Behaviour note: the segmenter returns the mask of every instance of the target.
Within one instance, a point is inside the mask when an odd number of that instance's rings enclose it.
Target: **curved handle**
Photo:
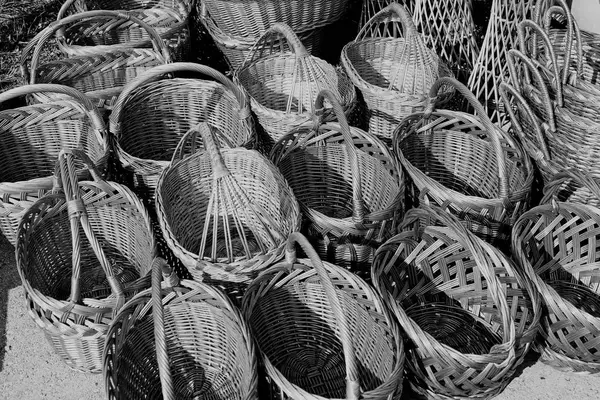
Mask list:
[[[332,91],[327,89],[323,89],[318,94],[315,101],[315,113],[313,117],[315,125],[315,132],[323,124],[324,104],[325,98],[329,101],[340,125],[346,149],[348,153],[350,164],[352,180],[353,198],[353,213],[352,218],[354,223],[358,224],[362,224],[364,220],[365,209],[362,194],[361,177],[360,166],[357,152],[353,140],[351,131],[342,107]]]
[[[57,163],[57,177],[65,196],[71,229],[72,241],[72,263],[71,292],[68,305],[63,309],[64,313],[62,319],[66,320],[70,311],[81,299],[80,285],[81,265],[81,247],[79,231],[80,224],[106,276],[112,292],[117,300],[113,315],[125,304],[125,296],[121,282],[116,277],[103,249],[95,235],[86,211],[86,206],[81,197],[79,189],[78,179],[73,158],[77,157],[83,160],[85,164],[92,166],[92,162],[82,150],[62,150],[59,155]]]
[[[252,63],[262,58],[275,53],[284,52],[284,43],[281,39],[281,35],[289,45],[290,48],[297,58],[309,58],[310,54],[290,26],[282,22],[272,24],[255,43],[251,48],[238,70],[242,70]]]
[[[306,254],[317,272],[323,286],[333,313],[340,330],[341,339],[343,347],[346,369],[346,399],[351,400],[358,400],[360,396],[360,383],[357,364],[348,321],[344,313],[339,299],[336,293],[334,285],[321,260],[317,253],[307,240],[305,236],[298,232],[292,232],[288,238],[285,251],[285,257],[286,263],[293,265],[297,260],[295,244],[298,244]]]
[[[500,142],[500,138],[503,133],[498,132],[499,128],[492,123],[487,113],[472,92],[463,84],[457,80],[451,77],[441,77],[434,83],[430,89],[429,96],[430,100],[428,105],[424,112],[425,119],[434,111],[437,100],[438,93],[443,86],[448,85],[454,87],[457,91],[461,93],[464,97],[474,109],[480,120],[486,129],[487,134],[491,141],[492,147],[496,157],[498,167],[499,179],[499,197],[503,198],[508,195],[508,181],[506,171],[506,162],[505,155]]]
[[[137,24],[147,31],[151,39],[155,51],[161,54],[167,64],[171,62],[171,57],[167,46],[155,29],[143,21],[127,12],[121,11],[97,10],[78,13],[50,23],[47,27],[38,33],[25,47],[22,52],[20,60],[20,66],[21,72],[25,80],[33,84],[36,78],[36,72],[42,48],[46,41],[54,34],[62,28],[71,23],[87,19],[118,19],[124,22],[131,21]],[[31,71],[28,71],[26,67],[27,59],[33,48],[33,54],[31,58]]]
[[[250,103],[246,93],[223,74],[213,68],[200,64],[188,62],[177,62],[154,67],[145,71],[126,84],[113,107],[110,118],[110,131],[117,136],[120,131],[120,123],[122,111],[125,104],[130,97],[132,92],[146,83],[160,79],[163,75],[176,72],[192,72],[206,76],[221,84],[231,91],[235,96],[240,106],[240,113],[239,118],[244,119],[249,118],[251,114],[250,109]]]
[[[378,24],[390,22],[400,22],[402,29],[402,36],[406,38],[418,37],[420,40],[421,37],[410,14],[405,7],[397,3],[391,3],[371,17],[361,29],[355,39],[355,41],[363,40],[367,37],[392,37],[396,38],[401,37],[395,25],[391,30],[387,28],[382,31],[376,27]],[[421,39],[420,43],[424,43]]]
[[[560,172],[554,175],[550,181],[544,186],[543,191],[544,195],[540,203],[543,204],[549,204],[557,200],[557,196],[563,184],[568,181],[573,181],[584,187],[588,188],[596,198],[600,200],[600,183],[591,175],[575,168],[571,168]]]

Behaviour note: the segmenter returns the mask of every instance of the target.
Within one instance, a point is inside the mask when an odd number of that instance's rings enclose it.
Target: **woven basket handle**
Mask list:
[[[285,255],[286,263],[293,265],[297,260],[295,244],[298,244],[307,255],[318,274],[325,291],[326,295],[339,328],[343,347],[346,369],[346,400],[358,400],[360,396],[360,384],[357,364],[348,321],[344,313],[339,299],[336,293],[334,285],[320,258],[305,236],[298,232],[292,232],[288,238],[286,246]]]
[[[118,300],[112,314],[115,314],[125,304],[125,296],[121,282],[116,277],[103,249],[95,235],[87,214],[85,204],[80,195],[78,180],[74,161],[75,157],[80,158],[87,165],[94,165],[88,156],[81,150],[62,150],[57,160],[57,179],[60,183],[59,187],[63,190],[67,204],[67,208],[70,222],[72,239],[72,265],[71,292],[68,306],[64,308],[63,320],[67,318],[69,312],[81,299],[80,285],[81,265],[81,244],[79,231],[80,224],[106,276],[112,292]]]
[[[23,77],[30,83],[35,83],[37,67],[40,61],[39,59],[43,46],[49,39],[53,35],[62,28],[71,23],[87,19],[115,19],[125,21],[129,20],[137,24],[147,31],[152,41],[153,47],[156,52],[162,55],[166,63],[171,63],[171,57],[167,46],[158,33],[148,24],[136,17],[124,11],[96,10],[75,14],[53,22],[35,36],[25,47],[22,52],[20,60],[20,69]],[[32,52],[30,71],[26,68],[28,56]]]
[[[572,168],[560,172],[554,175],[550,181],[544,186],[543,191],[544,195],[540,203],[543,204],[550,204],[557,201],[557,196],[560,191],[563,184],[569,181],[573,181],[579,184],[580,186],[588,188],[597,199],[600,199],[600,183],[592,175],[577,169]]]
[[[297,58],[308,58],[310,54],[290,26],[282,22],[272,24],[255,43],[251,48],[242,64],[239,68],[238,71],[243,69],[254,62],[271,54],[283,53],[285,49],[284,43],[287,42],[290,48]],[[286,40],[281,42],[281,37]]]
[[[451,77],[441,77],[434,83],[430,89],[429,96],[430,100],[428,105],[424,112],[425,119],[434,111],[437,100],[438,93],[444,86],[448,85],[454,87],[468,102],[474,108],[475,112],[486,129],[488,137],[489,137],[495,154],[498,168],[499,186],[499,196],[502,198],[508,196],[508,181],[506,171],[506,162],[505,155],[500,142],[500,138],[503,134],[498,127],[492,123],[487,113],[472,92],[463,84],[457,80]]]
[[[319,92],[316,98],[314,107],[315,111],[314,120],[316,131],[323,123],[324,109],[324,100],[327,99],[331,105],[340,126],[350,163],[352,182],[353,198],[353,211],[352,218],[354,223],[358,224],[362,224],[364,220],[365,209],[362,194],[361,174],[357,151],[353,140],[351,131],[342,107],[335,95],[330,89],[324,89]]]
[[[389,37],[398,38],[402,37],[409,38],[415,38],[421,45],[425,46],[410,14],[405,7],[397,3],[391,3],[371,17],[361,29],[355,39],[355,41],[363,40],[368,37]],[[400,22],[402,28],[402,32],[399,31],[396,24],[392,25],[391,29],[387,27],[383,30],[378,28],[379,23]]]
[[[235,96],[240,106],[239,119],[246,119],[250,117],[250,103],[248,99],[248,95],[237,85],[220,72],[210,67],[201,64],[186,62],[173,63],[156,66],[142,73],[125,85],[122,91],[118,97],[110,116],[110,131],[118,137],[120,132],[120,123],[124,106],[133,91],[145,84],[159,79],[166,74],[178,72],[191,72],[206,76],[221,84],[231,91]]]

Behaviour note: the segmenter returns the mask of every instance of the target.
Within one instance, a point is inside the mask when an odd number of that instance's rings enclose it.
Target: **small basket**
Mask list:
[[[152,4],[144,5],[137,1],[130,5],[126,4],[122,1],[106,1],[99,4],[93,1],[87,2],[80,0],[67,0],[62,6],[57,15],[58,20],[62,19],[70,12],[85,12],[101,8],[103,10],[120,10],[125,11],[145,22],[157,32],[165,42],[174,61],[187,61],[190,45],[190,34],[188,18],[189,13],[187,5],[181,0],[174,8]],[[57,32],[59,48],[69,56],[92,56],[98,53],[117,49],[138,48],[152,48],[152,42],[147,31],[137,24],[130,22],[124,23],[117,19],[113,20],[87,20],[81,21]]]
[[[17,268],[23,284],[29,314],[44,333],[54,350],[69,367],[86,372],[101,372],[105,336],[114,316],[130,297],[150,286],[150,275],[146,275],[156,250],[149,217],[142,204],[129,189],[116,183],[102,180],[85,154],[77,149],[60,153],[57,168],[58,188],[32,205],[24,215],[19,226],[16,248]],[[73,154],[83,160],[90,169],[94,181],[78,181],[75,172]]]
[[[538,333],[542,309],[541,299],[529,281],[520,275],[514,264],[496,248],[478,238],[464,228],[459,220],[437,207],[423,205],[407,212],[399,233],[378,249],[372,266],[373,284],[404,329],[408,340],[406,344],[408,379],[413,390],[429,399],[488,399],[500,393],[508,384],[534,343]]]
[[[179,147],[174,153],[172,162],[160,175],[156,195],[156,205],[159,223],[168,246],[181,261],[195,279],[220,286],[234,299],[238,301],[249,283],[258,273],[282,257],[286,238],[292,232],[300,229],[300,210],[293,193],[279,170],[259,152],[242,148],[219,149],[213,139],[214,129],[202,122],[182,137]],[[193,153],[185,158],[180,154],[190,139],[192,152],[196,146],[196,137],[199,132],[207,150]]]
[[[79,148],[87,153],[100,169],[104,170],[108,156],[107,132],[96,107],[81,93],[74,89],[61,85],[37,84],[17,87],[0,94],[0,103],[22,96],[40,93],[67,96],[66,100],[56,100],[12,109],[0,110],[0,159],[2,163],[0,170],[0,231],[14,247],[16,243],[17,228],[23,213],[44,194],[53,188],[53,174],[59,152],[63,149]],[[80,173],[84,171],[82,165],[78,165]]]
[[[55,83],[70,86],[82,92],[94,102],[102,113],[103,118],[107,118],[113,104],[116,100],[124,85],[139,74],[152,67],[170,62],[171,58],[167,47],[156,31],[147,24],[134,16],[115,11],[102,10],[79,13],[53,22],[35,36],[22,51],[20,62],[21,72],[26,82],[31,84],[38,83]],[[81,23],[88,21],[113,21],[111,27],[116,28],[114,21],[121,21],[127,23],[133,22],[144,28],[152,39],[153,49],[135,48],[124,48],[87,55],[74,56],[38,65],[41,53],[49,39],[58,31],[72,24]],[[43,94],[32,95],[34,100],[41,103],[51,101],[56,97]],[[27,69],[27,61],[31,56],[31,66]]]
[[[258,346],[271,386],[272,398],[301,400],[348,399],[399,399],[402,393],[403,373],[405,356],[404,347],[398,326],[379,297],[366,282],[342,268],[326,262],[322,262],[305,237],[298,233],[292,233],[287,241],[285,261],[274,265],[260,275],[250,286],[244,296],[242,310]],[[297,259],[295,247],[297,242],[309,259]]]
[[[240,312],[223,293],[208,285],[190,280],[180,281],[163,259],[155,258],[152,268],[152,288],[139,293],[124,306],[114,320],[107,334],[104,356],[104,376],[107,398],[112,400],[153,399],[162,398],[166,400],[202,398],[217,400],[257,400],[257,362],[254,342]],[[164,283],[161,289],[161,279],[164,275]]]
[[[343,266],[358,274],[364,279],[369,280],[369,270],[375,250],[382,243],[394,234],[404,208],[404,176],[394,156],[390,154],[387,146],[373,135],[348,125],[342,109],[331,91],[323,90],[317,97],[314,108],[317,112],[314,117],[315,122],[298,127],[280,140],[273,148],[270,156],[292,188],[307,220],[303,230],[322,258],[338,265]],[[324,123],[322,111],[325,100],[331,104],[339,122]]]
[[[534,284],[545,304],[546,313],[542,319],[542,333],[544,344],[541,349],[543,361],[561,370],[582,373],[600,373],[600,298],[600,276],[597,233],[600,229],[600,210],[591,206],[575,203],[557,201],[555,189],[567,180],[574,180],[583,186],[592,183],[588,188],[599,199],[598,183],[575,169],[559,173],[540,205],[524,213],[514,225],[512,244],[513,257],[519,262],[521,269]]]
[[[115,103],[110,119],[110,132],[115,136],[117,153],[125,169],[133,172],[134,180],[133,184],[137,194],[153,209],[158,178],[163,169],[167,167],[182,136],[191,128],[202,122],[206,122],[216,129],[215,133],[220,146],[226,148],[243,146],[254,147],[256,139],[249,101],[246,94],[234,83],[219,72],[209,67],[194,63],[173,63],[152,68],[137,77],[126,85]],[[185,78],[168,75],[186,73]]]
[[[404,117],[412,113],[424,110],[428,101],[427,95],[430,88],[440,76],[452,76],[451,72],[425,44],[407,11],[397,3],[393,3],[380,11],[364,25],[354,41],[346,44],[342,50],[341,62],[346,72],[354,84],[361,92],[370,111],[368,132],[390,140],[394,129]],[[450,89],[438,92],[440,104],[451,98],[454,92]]]
[[[508,245],[512,226],[520,214],[528,208],[534,175],[530,159],[522,150],[521,146],[490,121],[482,107],[471,92],[462,84],[451,78],[440,78],[430,90],[431,101],[426,111],[409,116],[398,126],[393,137],[393,147],[402,165],[413,182],[409,187],[409,199],[416,204],[421,195],[458,216],[469,229],[484,239],[500,246]],[[476,115],[452,110],[435,110],[437,91],[444,85],[454,86],[475,109]]]
[[[314,102],[319,92],[324,89],[331,89],[346,114],[350,113],[356,102],[356,93],[352,83],[345,74],[323,60],[310,55],[293,31],[286,24],[278,23],[272,26],[256,43],[245,62],[235,73],[234,78],[247,92],[251,99],[252,108],[262,126],[274,142],[294,128],[309,120],[312,114]],[[281,40],[282,35],[292,50],[284,49]]]

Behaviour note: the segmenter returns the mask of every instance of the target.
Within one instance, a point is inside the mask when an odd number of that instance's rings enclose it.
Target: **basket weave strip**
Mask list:
[[[359,28],[361,28],[375,15],[388,6],[393,2],[397,3],[401,5],[410,13],[414,15],[414,10],[416,6],[416,0],[399,0],[395,1],[391,0],[363,0],[362,5],[361,14],[359,24]]]
[[[251,284],[243,299],[243,312],[256,339],[266,370],[276,389],[282,393],[286,399],[301,399],[344,398],[348,399],[369,398],[378,399],[397,398],[401,396],[404,359],[404,350],[398,327],[388,313],[386,308],[370,286],[356,276],[332,264],[321,261],[315,251],[301,234],[295,233],[289,237],[286,249],[286,260],[273,266],[263,273]],[[296,259],[295,243],[299,244],[310,259]]]

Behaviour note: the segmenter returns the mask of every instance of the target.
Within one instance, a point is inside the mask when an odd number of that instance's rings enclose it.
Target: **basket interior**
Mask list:
[[[221,147],[235,147],[242,146],[250,140],[251,132],[246,122],[238,117],[240,108],[235,96],[220,83],[193,79],[174,78],[162,80],[145,85],[134,91],[123,106],[120,124],[119,144],[125,152],[137,158],[160,161],[170,161],[181,138],[187,131],[201,122],[206,122],[215,128],[213,131]],[[202,147],[204,142],[200,139],[196,142]]]

